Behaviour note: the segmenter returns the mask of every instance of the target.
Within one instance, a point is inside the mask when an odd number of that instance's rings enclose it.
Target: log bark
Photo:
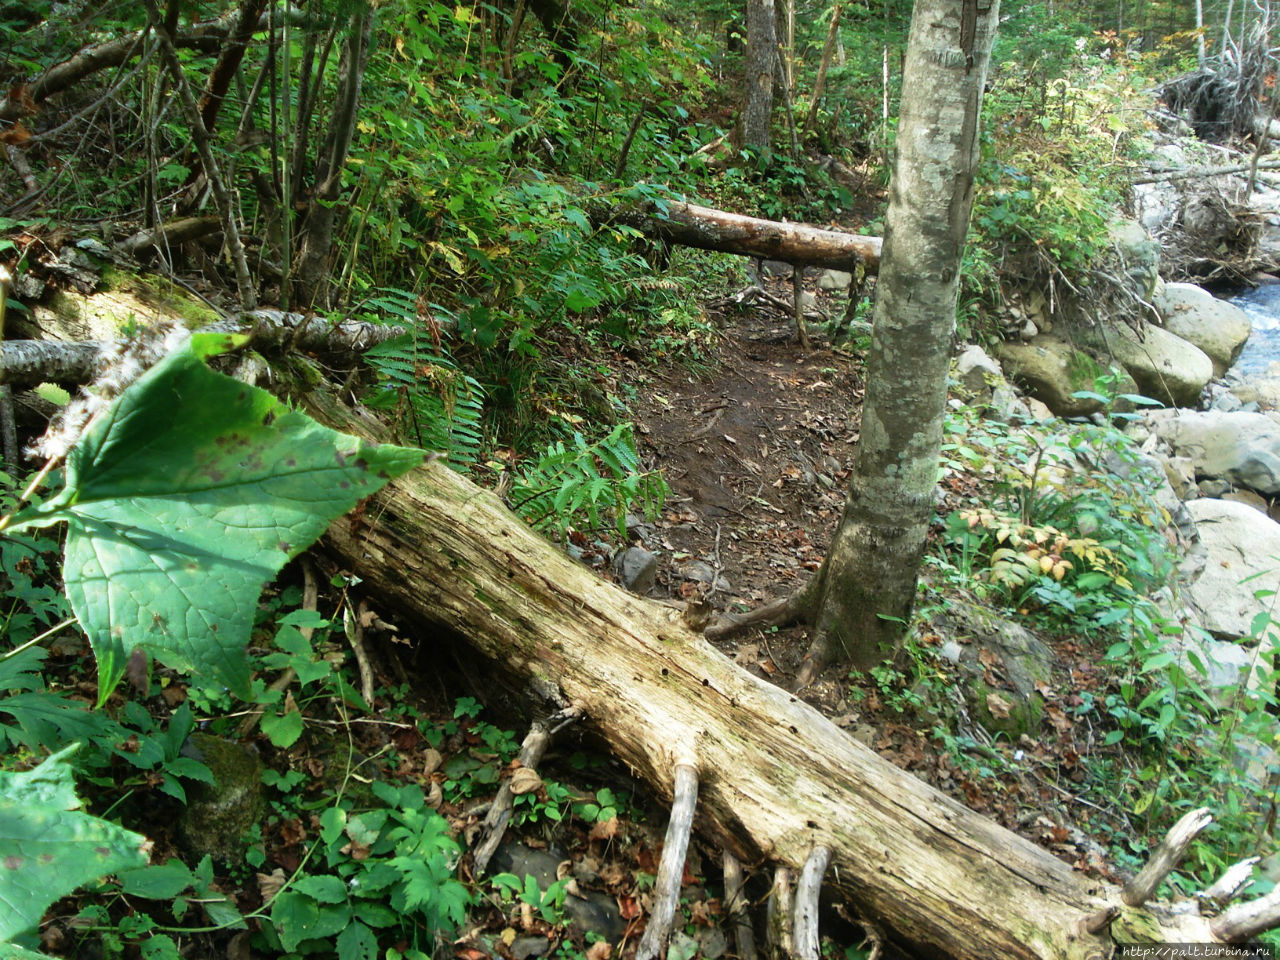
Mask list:
[[[676,765],[693,759],[699,779],[698,830],[703,838],[758,870],[778,866],[798,872],[818,845],[832,851],[828,891],[900,945],[921,955],[986,960],[993,958],[1102,958],[1112,948],[1105,923],[1096,935],[1086,929],[1092,918],[1116,912],[1110,930],[1129,941],[1210,942],[1207,920],[1150,907],[1123,908],[1117,887],[1080,876],[1050,854],[894,767],[794,696],[742,670],[684,625],[679,613],[604,582],[535,534],[492,495],[435,463],[393,483],[356,517],[338,521],[326,535],[325,547],[390,605],[443,634],[461,637],[512,681],[555,708],[572,703],[621,760],[665,798],[673,797]],[[315,398],[311,412],[339,429],[371,436],[378,430],[329,399]]]
[[[296,349],[325,356],[349,359],[375,345],[405,334],[403,326],[384,326],[361,321],[346,321],[335,324],[315,316],[264,309],[242,314],[240,320],[219,321],[202,327],[205,332],[231,332],[249,334],[251,347],[265,351]],[[45,382],[74,386],[90,382],[98,374],[97,362],[111,344],[91,341],[73,342],[30,340],[9,340],[0,345],[0,384],[30,387]]]
[[[618,224],[638,230],[648,238],[695,248],[784,261],[796,265],[809,265],[852,272],[860,266],[869,273],[878,269],[881,247],[881,238],[826,230],[806,225],[765,220],[682,202],[668,202],[660,209],[654,204],[592,211],[593,220],[600,226]]]

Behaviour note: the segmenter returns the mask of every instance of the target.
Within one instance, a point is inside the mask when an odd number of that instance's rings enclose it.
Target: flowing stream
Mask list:
[[[1253,330],[1240,357],[1232,368],[1233,373],[1246,377],[1263,375],[1273,362],[1280,361],[1280,283],[1270,283],[1244,292],[1229,299],[1249,315]]]

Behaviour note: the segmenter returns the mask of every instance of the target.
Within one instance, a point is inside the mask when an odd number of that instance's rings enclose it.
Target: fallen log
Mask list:
[[[375,345],[405,334],[405,327],[349,320],[335,323],[311,314],[290,313],[271,309],[262,309],[241,314],[239,320],[216,321],[202,327],[207,332],[245,333],[250,337],[249,346],[265,352],[296,349],[328,357],[352,358]],[[87,384],[97,376],[101,362],[109,362],[111,350],[117,344],[97,341],[9,340],[0,345],[0,385],[31,387],[47,382],[68,386]]]
[[[809,265],[852,272],[861,269],[871,274],[878,269],[882,240],[877,237],[850,234],[798,224],[765,220],[687,203],[667,202],[594,209],[590,215],[597,226],[622,225],[638,230],[647,238],[667,243],[714,251],[778,260],[800,266]]]
[[[737,667],[685,624],[677,612],[606,583],[535,534],[492,495],[436,463],[393,483],[355,517],[338,521],[326,534],[325,547],[390,605],[414,619],[463,638],[544,710],[574,706],[621,760],[667,799],[676,795],[677,769],[691,766],[698,780],[696,828],[705,840],[756,869],[798,874],[820,846],[830,852],[829,892],[891,941],[919,955],[983,960],[1006,958],[1070,960],[1109,957],[1113,942],[1215,942],[1206,918],[1154,904],[1126,906],[1118,887],[1081,876],[1044,850],[987,820],[894,766],[848,736],[809,705]],[[340,430],[374,437],[380,430],[327,398],[314,398],[311,412]],[[1246,920],[1232,930],[1253,929]]]

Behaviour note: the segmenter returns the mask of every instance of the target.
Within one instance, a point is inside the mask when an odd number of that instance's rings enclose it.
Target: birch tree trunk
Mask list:
[[[800,679],[807,680],[825,663],[836,656],[864,670],[895,652],[912,607],[926,535],[933,512],[961,258],[971,210],[982,92],[998,19],[998,0],[916,0],[904,69],[896,165],[893,175],[879,277],[861,433],[847,504],[817,582],[817,609],[811,659]]]
[[[768,153],[771,148],[771,125],[774,67],[777,46],[775,22],[775,0],[748,0],[747,27],[746,87],[743,120],[743,146],[751,148],[760,153]]]

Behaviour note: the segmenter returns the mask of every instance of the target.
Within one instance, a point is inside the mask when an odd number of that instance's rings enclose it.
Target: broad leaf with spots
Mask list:
[[[68,523],[64,570],[67,594],[98,659],[101,698],[115,688],[133,649],[142,647],[170,666],[220,681],[240,696],[249,694],[249,670],[244,653],[260,591],[286,563],[316,540],[331,521],[391,480],[421,462],[421,451],[375,444],[328,429],[261,390],[208,369],[203,358],[238,346],[244,339],[234,335],[194,334],[185,346],[152,368],[92,422],[68,458],[65,489],[51,501],[17,515],[10,529]]]
[[[110,873],[146,864],[145,838],[119,826],[81,812],[72,777],[72,769],[66,758],[77,748],[73,745],[51,756],[33,770],[19,773],[0,771],[0,944],[37,925],[49,904],[83,884]]]

